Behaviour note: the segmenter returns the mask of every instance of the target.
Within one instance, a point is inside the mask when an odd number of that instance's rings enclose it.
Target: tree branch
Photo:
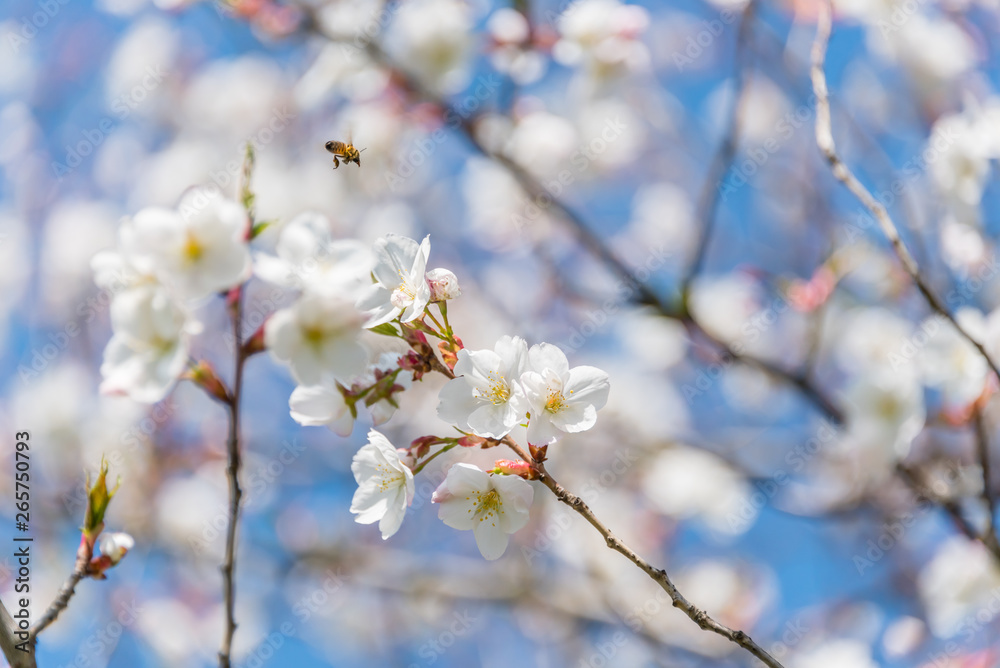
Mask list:
[[[748,86],[750,79],[750,62],[744,63],[746,48],[758,4],[757,0],[751,0],[745,8],[738,31],[734,58],[737,82],[736,90],[727,125],[727,131],[715,155],[703,185],[700,199],[698,220],[703,222],[692,263],[685,274],[681,284],[681,294],[686,301],[691,283],[702,268],[712,236],[718,209],[719,187],[729,170],[737,149],[741,132],[741,120],[747,96]]]
[[[816,127],[816,142],[829,165],[833,174],[861,203],[875,217],[899,260],[932,310],[949,320],[962,337],[969,341],[984,358],[994,372],[1000,375],[1000,369],[981,343],[959,324],[931,288],[920,272],[919,266],[901,239],[897,229],[887,210],[858,179],[838,155],[833,136],[828,89],[825,73],[825,62],[828,44],[832,29],[832,0],[820,2],[820,13],[817,24],[817,33],[812,49],[811,79],[817,100]]]
[[[615,536],[594,514],[587,504],[579,497],[569,492],[556,481],[546,470],[544,464],[535,460],[508,435],[501,440],[523,460],[532,464],[538,471],[540,481],[562,502],[579,514],[599,532],[610,549],[617,551],[638,567],[660,586],[670,597],[674,607],[679,609],[704,630],[715,633],[744,648],[771,668],[784,668],[779,662],[755,642],[744,631],[731,629],[712,618],[706,611],[698,609],[684,597],[673,583],[666,571],[653,566]]]
[[[221,567],[226,614],[223,638],[218,656],[220,668],[230,668],[232,640],[237,626],[234,613],[235,601],[234,575],[236,562],[236,541],[242,492],[239,481],[241,462],[239,431],[240,404],[243,368],[247,356],[242,340],[241,316],[244,287],[236,288],[235,299],[230,309],[234,339],[235,359],[235,374],[231,397],[228,403],[229,425],[227,444],[228,465],[226,470],[229,490],[229,509],[224,560]]]

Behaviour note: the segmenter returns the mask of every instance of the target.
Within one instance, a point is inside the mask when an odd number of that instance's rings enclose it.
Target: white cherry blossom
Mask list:
[[[177,210],[151,207],[139,211],[132,219],[130,234],[134,235],[130,244],[137,255],[150,257],[153,270],[161,282],[175,290],[184,298],[195,300],[231,288],[247,278],[250,270],[250,256],[247,243],[247,213],[242,206],[233,201],[196,189],[187,194]]]
[[[471,351],[467,349],[460,349],[454,371],[457,376],[441,389],[438,416],[465,431],[470,431],[479,436],[494,438],[502,438],[524,419],[529,406],[518,380],[526,369],[528,351],[526,342],[518,337],[503,336],[496,344],[494,350]]]
[[[372,263],[371,253],[363,244],[354,240],[334,240],[330,233],[330,225],[327,217],[314,213],[305,213],[296,217],[282,229],[275,249],[276,256],[257,252],[254,256],[254,270],[259,277],[274,284],[327,296],[345,296],[355,299],[368,284]]]
[[[125,394],[140,402],[155,403],[165,396],[187,365],[191,335],[200,332],[200,325],[189,319],[182,307],[174,301],[163,287],[155,284],[149,284],[118,294],[111,304],[111,318],[114,334],[105,348],[101,372],[104,379],[100,391],[107,394]]]
[[[426,273],[426,278],[430,288],[430,302],[436,302],[445,301],[459,297],[462,293],[456,275],[450,270],[443,268],[436,268]]]
[[[508,536],[524,527],[528,521],[530,508],[533,498],[533,487],[520,477],[487,473],[470,464],[458,463],[450,469],[445,480],[432,495],[432,502],[440,504],[439,517],[449,527],[460,530],[473,530],[479,550],[485,559],[495,560],[503,554],[508,544]]]
[[[372,429],[369,433],[369,442],[358,451],[353,460],[351,468],[359,487],[353,497],[350,511],[357,515],[355,522],[370,525],[378,520],[382,538],[386,539],[397,532],[402,522],[407,508],[412,501],[414,493],[414,479],[411,470],[400,460],[399,453],[386,437]]]
[[[335,379],[345,383],[365,369],[368,354],[358,340],[362,328],[363,318],[351,303],[306,294],[292,306],[277,312],[265,323],[265,344],[274,358],[289,365],[293,376],[302,385],[318,385],[326,373]]]
[[[373,271],[376,281],[359,300],[358,307],[370,315],[365,327],[372,327],[391,321],[398,317],[405,323],[420,317],[431,296],[431,291],[425,276],[430,249],[429,235],[420,244],[406,237],[390,234],[378,239],[374,245],[376,264]]]
[[[290,415],[295,421],[305,426],[326,426],[332,431],[343,437],[349,436],[353,430],[354,418],[340,389],[332,378],[326,376],[319,384],[297,386],[289,398]]]
[[[607,403],[610,386],[608,375],[599,369],[589,366],[569,367],[565,354],[555,345],[543,343],[531,348],[528,353],[528,370],[521,377],[521,383],[528,401],[531,415],[527,434],[528,442],[533,445],[542,445],[556,441],[559,432],[576,433],[590,429],[596,422],[597,411]]]

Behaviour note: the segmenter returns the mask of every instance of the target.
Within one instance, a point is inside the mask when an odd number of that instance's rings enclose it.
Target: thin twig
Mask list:
[[[526,462],[532,463],[539,473],[539,480],[562,502],[579,514],[600,533],[609,548],[622,554],[651,578],[670,596],[673,606],[679,609],[704,630],[713,632],[742,647],[771,668],[784,668],[779,662],[755,642],[744,631],[731,629],[712,618],[706,611],[696,608],[680,593],[665,570],[654,567],[624,543],[605,526],[581,498],[569,492],[552,477],[545,468],[544,464],[536,461],[508,435],[501,441]]]
[[[242,493],[239,481],[241,458],[239,438],[239,415],[243,368],[246,357],[242,341],[241,314],[244,288],[240,287],[231,309],[235,354],[235,374],[231,400],[228,405],[229,415],[229,430],[227,442],[228,465],[226,469],[229,489],[229,510],[225,554],[224,561],[221,567],[226,613],[224,634],[219,655],[219,668],[230,668],[231,662],[230,658],[232,641],[237,625],[234,612],[235,600],[234,576],[236,557],[236,539]]]
[[[875,217],[901,263],[932,310],[947,318],[964,339],[969,341],[985,359],[994,372],[1000,375],[1000,369],[981,343],[962,327],[930,287],[920,272],[919,266],[901,239],[897,229],[887,210],[856,177],[838,155],[833,137],[828,89],[824,70],[827,48],[832,28],[832,0],[820,3],[820,13],[817,24],[817,33],[812,49],[811,77],[817,101],[816,126],[816,142],[830,166],[833,174],[861,203]]]
[[[582,245],[618,276],[625,280],[637,296],[635,303],[650,306],[662,316],[694,325],[700,332],[705,331],[691,313],[681,304],[672,305],[645,284],[635,279],[632,270],[612,251],[575,210],[547,191],[542,184],[518,164],[505,155],[491,151],[480,142],[475,134],[474,123],[399,68],[376,43],[367,43],[367,49],[373,60],[396,73],[405,86],[417,96],[441,108],[446,118],[459,119],[458,126],[474,149],[502,166],[511,174],[530,198],[536,201],[548,201],[570,227]],[[768,362],[740,352],[706,333],[706,338],[718,346],[721,352],[742,364],[754,367],[796,388],[831,420],[838,424],[843,422],[843,414],[828,397],[805,376],[784,370]],[[337,38],[328,36],[333,41]]]
[[[989,438],[982,409],[977,407],[973,416],[976,433],[977,453],[981,466],[983,483],[982,498],[988,512],[988,522],[984,538],[988,546],[1000,553],[1000,546],[996,530],[995,514],[996,510],[996,500],[991,481],[992,477],[989,447],[990,449]]]
[[[35,639],[43,630],[56,620],[58,616],[68,605],[75,592],[76,585],[88,575],[88,568],[93,555],[93,546],[82,538],[78,549],[73,571],[61,587],[56,597],[42,616],[32,626],[29,631],[29,640],[33,646]]]
[[[737,83],[735,94],[727,125],[727,131],[714,157],[703,185],[699,203],[699,213],[697,218],[702,224],[693,259],[681,282],[681,292],[686,298],[689,293],[691,284],[701,269],[705,260],[716,221],[721,183],[731,167],[739,142],[742,130],[740,121],[742,117],[748,94],[751,75],[751,62],[745,55],[746,49],[758,4],[757,0],[751,0],[745,8],[738,31],[734,59],[735,76]]]

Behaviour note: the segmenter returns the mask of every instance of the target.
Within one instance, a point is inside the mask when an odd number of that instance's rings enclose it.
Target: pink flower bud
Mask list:
[[[439,302],[459,297],[462,293],[457,278],[454,273],[449,270],[442,268],[436,268],[426,273],[426,278],[431,290],[430,302]]]
[[[495,461],[495,468],[492,472],[517,476],[529,480],[537,478],[537,471],[527,462],[520,460],[514,460],[503,459]]]

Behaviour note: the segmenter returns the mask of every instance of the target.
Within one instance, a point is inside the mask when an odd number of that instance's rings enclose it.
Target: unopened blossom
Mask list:
[[[414,480],[412,471],[401,461],[398,450],[379,432],[372,429],[369,433],[369,442],[358,451],[353,460],[351,468],[359,487],[352,500],[350,511],[358,516],[354,520],[362,524],[370,524],[378,521],[382,537],[386,539],[398,531],[408,506],[412,501],[414,493]]]
[[[197,299],[232,288],[248,277],[251,263],[247,242],[248,217],[245,209],[234,201],[200,190],[194,190],[183,199],[177,211],[153,206],[142,210],[132,218],[133,243],[136,254],[150,257],[153,269],[160,280],[186,299]]]
[[[425,276],[430,249],[429,235],[420,244],[406,237],[390,234],[378,239],[374,245],[376,263],[373,271],[376,281],[358,301],[358,307],[370,316],[365,326],[372,327],[394,320],[398,317],[405,323],[420,317],[431,296],[431,290]]]
[[[305,426],[326,426],[332,431],[343,437],[349,436],[353,430],[354,418],[341,389],[332,378],[326,377],[318,385],[304,385],[296,387],[289,399],[290,414],[295,421]]]
[[[350,303],[307,294],[290,307],[277,312],[265,323],[265,344],[275,359],[289,365],[293,376],[300,384],[313,385],[320,383],[324,375],[328,374],[338,381],[347,382],[365,369],[368,354],[358,339],[362,330],[363,318]]]
[[[462,293],[456,275],[448,269],[442,268],[436,268],[426,273],[426,278],[430,288],[430,302],[441,302],[459,297]]]
[[[198,332],[200,328],[162,286],[151,284],[129,290],[116,296],[111,305],[111,318],[114,334],[106,346],[101,371],[102,376],[101,393],[124,394],[139,402],[155,403],[165,396],[186,367],[190,346],[190,336]]]
[[[526,369],[528,351],[526,342],[518,337],[505,336],[497,341],[494,350],[471,351],[467,349],[460,349],[454,371],[457,377],[449,381],[441,391],[438,414],[441,419],[462,429],[483,437],[502,438],[525,418],[528,405],[519,382],[521,375]]]
[[[334,240],[330,233],[330,223],[326,217],[316,213],[304,213],[293,219],[282,229],[275,250],[276,256],[257,252],[254,256],[254,271],[260,278],[284,287],[292,288],[327,296],[344,296],[355,299],[369,283],[372,260],[370,250],[356,240]]]
[[[470,464],[458,463],[450,469],[445,480],[432,495],[432,502],[440,504],[439,517],[447,526],[460,530],[473,530],[479,550],[485,559],[495,560],[503,554],[508,544],[508,536],[524,527],[529,518],[529,511],[533,498],[533,489],[529,483],[517,476],[497,475],[489,474]]]
[[[100,537],[98,543],[101,555],[108,557],[112,565],[118,564],[128,551],[134,547],[134,538],[127,533],[121,532],[103,532]]]
[[[538,446],[556,441],[559,432],[574,433],[591,429],[596,422],[597,411],[607,403],[610,386],[608,375],[601,370],[590,366],[569,367],[565,354],[555,345],[544,343],[531,347],[528,353],[528,370],[520,378],[529,405],[530,415],[527,437],[529,443]]]

